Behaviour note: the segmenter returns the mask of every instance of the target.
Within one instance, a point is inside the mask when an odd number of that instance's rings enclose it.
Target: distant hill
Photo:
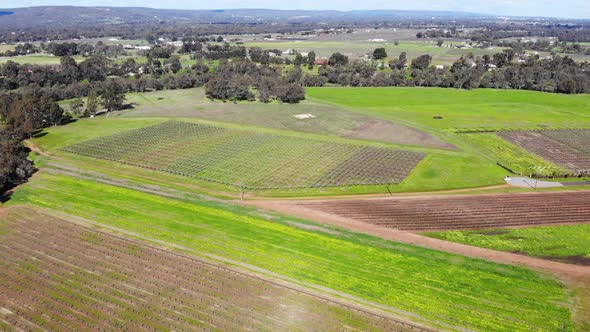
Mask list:
[[[260,23],[309,21],[316,22],[331,22],[349,20],[363,21],[378,20],[382,21],[390,20],[432,18],[455,18],[459,19],[480,18],[486,16],[480,14],[460,12],[440,11],[373,10],[361,11],[341,11],[321,10],[317,11],[303,10],[242,9],[212,10],[183,10],[130,7],[87,7],[65,6],[40,6],[34,7],[7,9],[0,9],[0,27],[10,27],[19,28],[44,25],[58,27],[77,25],[89,25],[133,23]]]

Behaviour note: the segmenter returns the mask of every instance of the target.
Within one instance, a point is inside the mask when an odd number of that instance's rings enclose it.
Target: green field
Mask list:
[[[528,154],[517,148],[506,150],[511,145],[502,140],[494,140],[502,146],[467,139],[453,132],[458,128],[503,128],[578,127],[590,125],[590,95],[563,95],[524,91],[482,89],[470,91],[433,88],[307,88],[308,100],[298,104],[223,103],[211,101],[205,98],[202,88],[127,95],[135,109],[118,113],[115,118],[84,119],[65,127],[48,129],[49,135],[34,141],[44,148],[51,150],[81,141],[139,127],[143,124],[164,121],[163,117],[192,118],[224,123],[234,123],[233,127],[257,130],[275,129],[271,132],[306,138],[315,138],[339,141],[336,137],[393,143],[391,147],[420,152],[428,155],[405,181],[392,187],[355,188],[332,192],[320,191],[277,192],[267,193],[273,196],[288,196],[348,193],[428,191],[479,187],[503,183],[502,178],[510,173],[496,164],[501,159],[516,160],[523,164],[544,165],[544,170],[557,168],[550,163]],[[303,120],[296,119],[295,115],[308,113],[317,117]],[[526,165],[515,171],[526,175]],[[500,159],[488,150],[500,152]],[[437,114],[444,119],[432,119]],[[459,149],[448,151],[453,145]]]
[[[590,224],[532,227],[520,229],[507,229],[472,231],[456,231],[429,233],[425,235],[450,241],[464,243],[470,245],[504,251],[521,253],[540,258],[545,258],[587,265],[590,259]]]
[[[167,244],[194,254],[231,260],[239,264],[259,268],[301,281],[347,293],[380,304],[397,308],[398,313],[445,328],[459,328],[485,331],[496,330],[516,331],[523,330],[569,330],[573,328],[570,311],[565,304],[569,301],[563,285],[549,278],[519,267],[502,265],[349,233],[342,230],[313,227],[295,220],[274,216],[260,217],[254,210],[194,198],[190,201],[177,200],[89,181],[42,173],[17,191],[10,204],[29,204],[82,217],[101,225],[115,228],[145,239]]]
[[[503,128],[537,128],[540,124],[552,127],[577,127],[590,124],[590,95],[569,95],[517,90],[499,90],[487,89],[465,90],[437,88],[307,88],[307,97],[313,101],[323,102],[339,106],[354,111],[394,121],[399,121],[423,128],[429,128],[436,130],[465,127],[469,128],[480,127]],[[442,116],[444,119],[433,119],[434,116]]]

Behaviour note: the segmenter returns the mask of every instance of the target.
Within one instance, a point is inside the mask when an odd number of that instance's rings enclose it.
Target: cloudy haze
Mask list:
[[[475,0],[468,1],[462,0],[427,0],[405,1],[369,0],[362,1],[354,0],[328,1],[307,0],[289,1],[265,0],[245,1],[233,0],[199,1],[180,0],[164,2],[160,0],[76,0],[9,0],[0,2],[0,7],[6,8],[47,5],[113,6],[133,6],[159,8],[194,9],[260,8],[285,9],[326,9],[349,10],[374,9],[439,10],[462,11],[489,14],[519,16],[542,16],[551,17],[590,18],[590,0],[563,0],[559,1],[549,0]]]

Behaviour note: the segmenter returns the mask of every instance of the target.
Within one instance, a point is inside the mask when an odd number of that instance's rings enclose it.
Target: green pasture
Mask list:
[[[85,218],[104,226],[113,227],[151,241],[158,241],[193,254],[226,259],[255,268],[259,268],[299,281],[344,292],[378,304],[389,306],[399,314],[446,329],[463,329],[485,331],[573,330],[573,326],[567,293],[563,285],[548,277],[519,267],[498,264],[382,240],[337,229],[326,229],[318,225],[312,229],[300,221],[269,215],[262,217],[253,210],[238,206],[197,199],[183,201],[79,179],[42,173],[16,191],[10,204],[28,204]]]
[[[536,128],[540,125],[551,127],[577,127],[590,124],[590,95],[571,95],[547,93],[532,91],[483,89],[467,90],[436,88],[307,88],[307,98],[313,101],[326,103],[361,113],[389,120],[410,124],[417,127],[439,131],[444,129],[465,127],[470,128],[484,127],[493,128]],[[443,119],[433,119],[440,115]]]
[[[424,234],[436,238],[495,250],[521,253],[540,258],[546,258],[573,263],[579,263],[585,260],[587,265],[590,260],[590,224],[545,226],[516,229],[505,229],[470,231],[455,231],[428,233]]]

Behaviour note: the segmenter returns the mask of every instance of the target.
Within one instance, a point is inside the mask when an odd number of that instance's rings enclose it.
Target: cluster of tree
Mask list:
[[[554,37],[560,41],[571,42],[590,42],[590,24],[587,22],[579,22],[579,24],[562,24],[558,23],[554,24],[550,23],[544,25],[540,24],[533,25],[524,23],[490,24],[486,24],[484,28],[479,27],[464,33],[460,36],[468,38],[474,41],[485,41],[491,43],[500,39],[513,38],[536,37]]]
[[[54,125],[62,124],[68,120],[60,106],[55,102],[46,96],[28,92],[22,94],[0,94],[0,195],[10,188],[23,182],[35,171],[32,162],[27,158],[29,151],[22,143],[24,139],[29,138],[38,129]]]
[[[206,94],[209,98],[216,99],[234,101],[241,101],[245,100],[250,101],[258,100],[265,103],[277,100],[286,103],[296,103],[305,98],[305,92],[301,82],[303,73],[300,67],[296,66],[283,76],[280,68],[274,67],[267,65],[259,65],[249,60],[235,60],[230,62],[224,61],[217,67],[213,76],[205,85]]]
[[[34,173],[34,168],[32,162],[27,158],[29,151],[22,143],[22,140],[15,136],[6,128],[0,128],[0,197],[9,189],[23,182]]]
[[[185,38],[182,45],[178,51],[178,53],[183,54],[195,53],[199,53],[201,52],[203,48],[203,44],[199,41],[193,41],[193,40],[189,38]]]
[[[207,51],[204,55],[209,59],[214,60],[224,59],[241,58],[247,58],[247,51],[246,47],[242,46],[235,46],[225,43],[220,45],[216,44],[207,44]],[[200,57],[204,54],[199,54]]]
[[[298,66],[307,65],[309,69],[313,69],[316,59],[316,55],[314,51],[311,51],[305,56],[293,49],[289,55],[295,55],[292,61],[290,57],[279,57],[283,54],[281,50],[275,49],[268,49],[264,50],[259,47],[251,47],[248,51],[248,55],[250,60],[257,63],[264,64],[279,64],[292,65]]]
[[[456,36],[458,32],[459,32],[455,26],[451,26],[446,29],[431,29],[424,31],[426,32],[419,31],[421,32],[416,33],[416,38],[432,38],[430,39],[439,38],[452,38]]]
[[[404,53],[389,63],[390,73],[380,70],[380,63],[363,61],[345,65],[327,66],[320,67],[318,71],[319,78],[304,77],[303,84],[307,86],[321,86],[327,83],[331,83],[346,86],[421,86],[459,88],[463,89],[486,88],[517,89],[532,90],[573,94],[574,93],[590,93],[590,63],[578,63],[568,57],[556,56],[550,59],[542,59],[536,55],[532,55],[518,62],[514,50],[507,50],[491,57],[487,55],[481,57],[467,56],[460,59],[451,66],[442,68],[431,65],[431,55],[422,55],[412,60],[409,65]]]
[[[148,57],[146,58],[159,59],[166,59],[170,58],[175,51],[175,48],[171,46],[167,46],[163,47],[159,45],[155,45],[148,50],[138,52],[138,55]]]
[[[508,47],[514,49],[518,53],[522,53],[527,50],[561,53],[574,54],[583,54],[590,55],[590,46],[585,47],[578,43],[558,42],[552,42],[547,39],[540,39],[533,41],[524,41],[520,38],[517,40],[511,40],[513,41],[505,40],[496,42],[495,44],[501,47]]]
[[[126,51],[122,45],[108,45],[100,41],[94,45],[83,43],[68,42],[60,43],[56,43],[42,44],[41,47],[44,51],[55,56],[72,56],[79,55],[87,57],[96,55],[97,56],[101,56],[113,58],[120,56],[128,55]]]
[[[72,98],[71,91],[68,87],[74,85],[74,90],[80,89],[81,85],[93,86],[93,83],[103,81],[110,77],[124,77],[137,79],[146,75],[151,75],[157,77],[171,73],[178,74],[183,68],[178,56],[174,55],[162,62],[158,59],[150,58],[144,63],[136,63],[135,59],[129,58],[122,62],[116,62],[102,56],[91,56],[78,64],[72,57],[67,56],[60,58],[60,65],[23,65],[10,61],[0,65],[0,89],[11,90],[33,86],[55,90],[62,90],[62,95],[54,94],[57,99]],[[193,68],[185,68],[188,74]]]
[[[14,50],[8,50],[4,52],[0,52],[0,56],[3,57],[7,57],[20,56],[38,53],[42,50],[41,49],[33,44],[26,42],[28,43],[23,43],[16,45]]]

